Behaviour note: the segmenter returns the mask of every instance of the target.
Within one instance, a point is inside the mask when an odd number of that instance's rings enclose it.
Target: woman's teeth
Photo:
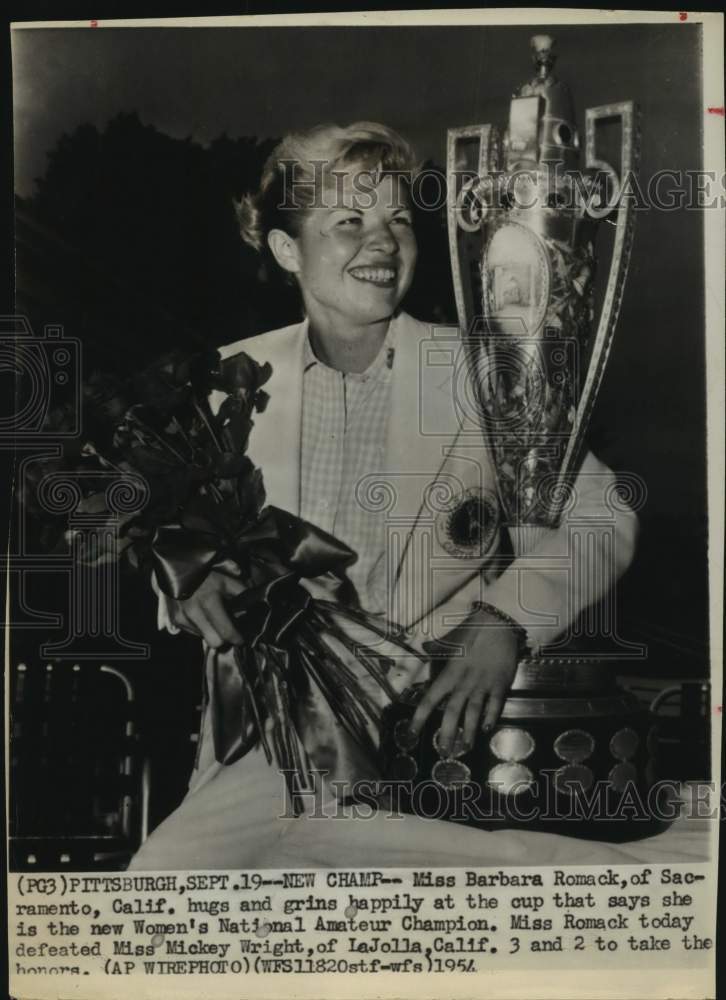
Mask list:
[[[358,280],[369,282],[376,284],[389,284],[396,280],[396,270],[389,268],[375,267],[358,267],[350,270],[351,275]]]

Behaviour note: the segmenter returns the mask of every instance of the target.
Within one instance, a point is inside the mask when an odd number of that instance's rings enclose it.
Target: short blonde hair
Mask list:
[[[315,185],[335,170],[345,170],[355,165],[383,176],[393,173],[400,176],[409,189],[418,169],[412,147],[393,130],[381,124],[362,121],[343,127],[332,125],[320,125],[306,131],[287,135],[276,147],[265,163],[258,191],[246,195],[235,205],[243,240],[258,251],[265,250],[268,233],[274,229],[281,229],[293,236],[298,236],[303,218],[320,194]]]

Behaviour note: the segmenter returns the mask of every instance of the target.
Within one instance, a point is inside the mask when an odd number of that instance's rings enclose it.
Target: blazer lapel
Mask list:
[[[388,511],[389,529],[390,618],[409,628],[457,592],[469,580],[479,576],[498,547],[498,506],[487,446],[476,416],[459,410],[456,395],[467,390],[457,373],[465,372],[459,330],[425,325],[401,314],[397,334],[386,466],[386,474],[396,501]],[[451,533],[451,514],[469,497],[487,499],[491,532],[479,547],[456,545]]]
[[[254,415],[254,427],[250,436],[248,455],[263,472],[267,503],[297,514],[300,508],[300,448],[301,444],[303,351],[307,329],[307,320],[299,324],[233,344],[221,350],[224,358],[243,351],[259,363],[269,362],[272,367],[272,375],[264,388],[270,397],[264,412]],[[214,397],[211,404],[216,408]]]
[[[394,375],[392,384],[385,461],[385,471],[394,487],[395,505],[390,512],[403,523],[407,521],[412,528],[423,504],[426,484],[444,460],[444,444],[451,444],[451,439],[427,432],[426,421],[434,410],[447,404],[446,388],[451,383],[446,373],[441,375],[437,385],[427,384],[424,377],[426,353],[431,344],[431,328],[402,313],[396,317]],[[432,427],[436,426],[436,415],[433,413]]]
[[[448,454],[456,438],[456,424],[451,383],[453,366],[430,364],[430,357],[440,354],[432,327],[414,320],[405,314],[396,317],[395,359],[385,465],[385,474],[395,501],[388,512],[388,542],[390,597],[389,616],[406,626],[420,619],[435,601],[436,581],[430,571],[432,511],[437,483],[448,467]],[[445,347],[451,347],[453,331],[448,330]]]

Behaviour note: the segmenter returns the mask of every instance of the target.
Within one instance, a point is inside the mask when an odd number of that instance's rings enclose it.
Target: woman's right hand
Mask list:
[[[237,645],[243,641],[233,622],[225,605],[225,600],[237,596],[244,588],[238,579],[225,573],[212,570],[190,598],[183,600],[167,599],[169,616],[173,625],[200,635],[210,647],[217,649],[227,644]]]

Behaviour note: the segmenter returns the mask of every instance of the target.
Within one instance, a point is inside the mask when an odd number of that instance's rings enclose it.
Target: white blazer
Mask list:
[[[394,320],[395,352],[388,437],[382,469],[374,469],[358,491],[361,502],[376,504],[388,525],[389,618],[410,629],[411,644],[419,650],[423,641],[442,637],[470,613],[473,601],[487,601],[523,624],[533,651],[561,636],[580,611],[603,597],[631,562],[637,531],[637,517],[616,494],[614,474],[590,452],[585,456],[574,487],[576,500],[558,529],[510,528],[515,557],[502,572],[496,544],[487,552],[455,550],[447,528],[450,514],[464,495],[496,494],[495,472],[471,401],[458,329],[424,324],[401,312]],[[307,321],[223,347],[223,358],[244,351],[260,363],[270,362],[273,373],[265,388],[271,397],[265,412],[256,415],[248,455],[263,471],[268,503],[298,513],[300,500],[300,453],[303,357]],[[210,402],[215,410],[223,397],[214,392]],[[169,621],[161,608],[160,625]]]

